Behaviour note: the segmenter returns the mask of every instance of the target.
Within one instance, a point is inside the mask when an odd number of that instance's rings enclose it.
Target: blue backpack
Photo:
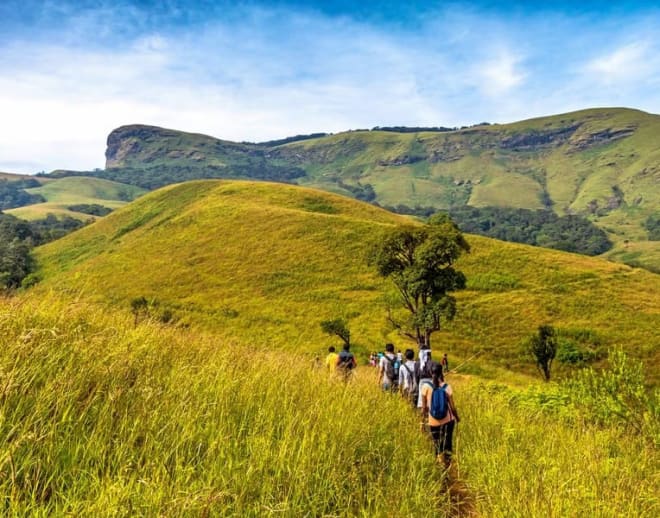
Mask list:
[[[448,396],[445,390],[448,384],[444,383],[441,387],[433,388],[430,411],[430,415],[437,420],[441,420],[447,417],[449,406]]]

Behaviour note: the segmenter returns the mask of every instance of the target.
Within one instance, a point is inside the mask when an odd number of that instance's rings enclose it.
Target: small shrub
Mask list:
[[[619,348],[611,354],[608,368],[599,372],[590,368],[580,372],[568,385],[568,390],[576,405],[582,408],[586,416],[603,425],[617,424],[634,429],[637,433],[653,441],[656,446],[660,444],[660,390],[647,391],[642,362],[630,358]]]

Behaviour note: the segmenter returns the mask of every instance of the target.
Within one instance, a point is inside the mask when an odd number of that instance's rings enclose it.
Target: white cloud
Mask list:
[[[592,74],[597,79],[607,84],[637,81],[647,78],[653,73],[657,74],[659,61],[656,53],[652,49],[650,44],[646,42],[634,42],[621,47],[612,52],[594,59],[589,62],[586,67],[588,73]]]
[[[521,68],[522,58],[514,55],[506,50],[502,50],[495,56],[477,66],[477,76],[480,80],[479,87],[485,94],[491,97],[495,97],[508,94],[511,90],[521,85],[525,79],[527,74]]]

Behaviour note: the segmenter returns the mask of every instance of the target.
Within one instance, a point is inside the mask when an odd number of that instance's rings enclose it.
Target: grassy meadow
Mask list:
[[[591,424],[559,400],[552,406],[552,388],[515,376],[527,389],[480,381],[474,376],[450,375],[461,417],[456,436],[455,459],[449,484],[432,457],[430,440],[420,432],[418,418],[402,399],[379,392],[372,369],[362,366],[348,385],[299,355],[224,341],[213,334],[145,321],[134,327],[131,316],[83,302],[48,296],[27,295],[0,303],[0,495],[5,516],[173,516],[496,516],[558,517],[584,515],[602,517],[628,516],[653,517],[660,510],[657,449],[628,430]]]
[[[9,516],[83,515],[88,516],[255,516],[274,515],[297,516],[434,516],[447,500],[426,439],[420,433],[411,433],[417,423],[398,399],[383,399],[372,378],[360,375],[348,386],[298,358],[239,344],[223,343],[212,336],[145,323],[134,328],[129,317],[106,314],[89,306],[49,299],[6,302],[0,306],[0,488],[2,514]],[[383,414],[374,418],[375,407]]]
[[[37,250],[43,281],[41,288],[79,295],[128,312],[130,300],[143,296],[152,302],[153,315],[170,312],[182,323],[201,326],[232,340],[243,340],[268,348],[274,347],[314,354],[329,343],[319,328],[321,320],[342,317],[348,320],[359,353],[380,349],[387,339],[402,349],[410,345],[385,324],[386,305],[393,294],[392,286],[378,278],[365,261],[371,242],[394,224],[412,220],[340,196],[299,187],[250,182],[200,181],[168,187],[147,195],[89,227]],[[478,353],[485,362],[525,372],[532,372],[531,362],[521,351],[522,342],[541,324],[551,323],[579,347],[601,351],[617,345],[646,362],[656,379],[660,360],[660,335],[656,326],[660,315],[660,277],[646,271],[594,258],[469,236],[472,252],[461,259],[460,267],[468,276],[468,289],[458,294],[460,308],[456,319],[434,336],[435,346],[461,359]]]
[[[42,282],[28,291],[0,301],[0,490],[2,513],[9,516],[383,516],[655,517],[660,510],[660,462],[656,435],[640,434],[620,420],[599,420],[570,398],[569,377],[578,370],[555,363],[558,383],[542,383],[521,351],[521,343],[541,322],[555,324],[562,340],[603,352],[618,348],[645,362],[648,384],[657,385],[659,277],[653,273],[597,259],[469,236],[472,252],[460,260],[468,279],[468,289],[460,293],[457,319],[434,336],[434,351],[449,351],[453,367],[478,355],[449,376],[461,416],[450,478],[435,463],[429,438],[420,432],[419,419],[402,399],[381,393],[372,369],[362,364],[347,385],[318,366],[331,339],[320,332],[321,319],[347,317],[359,358],[391,339],[401,348],[410,346],[384,324],[385,305],[394,293],[364,262],[370,243],[393,225],[411,220],[343,197],[299,187],[252,182],[200,181],[167,187],[149,194],[89,226],[37,250]],[[135,322],[129,301],[143,295],[150,301],[149,312]],[[657,411],[650,409],[643,415],[657,433]],[[607,365],[606,354],[596,364]]]
[[[12,209],[6,212],[22,219],[31,220],[45,218],[49,213],[58,216],[68,216],[85,220],[96,217],[88,214],[72,211],[68,207],[72,205],[83,204],[96,204],[115,209],[120,208],[144,193],[144,189],[134,186],[97,178],[79,177],[75,176],[46,181],[39,187],[27,189],[29,193],[42,195],[46,202]]]

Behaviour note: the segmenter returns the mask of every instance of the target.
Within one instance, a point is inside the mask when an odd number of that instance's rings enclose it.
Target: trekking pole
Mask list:
[[[455,368],[450,370],[449,372],[453,373],[457,373],[457,372],[461,367],[465,365],[471,361],[476,357],[483,353],[483,351],[479,351],[463,362],[458,366]]]

